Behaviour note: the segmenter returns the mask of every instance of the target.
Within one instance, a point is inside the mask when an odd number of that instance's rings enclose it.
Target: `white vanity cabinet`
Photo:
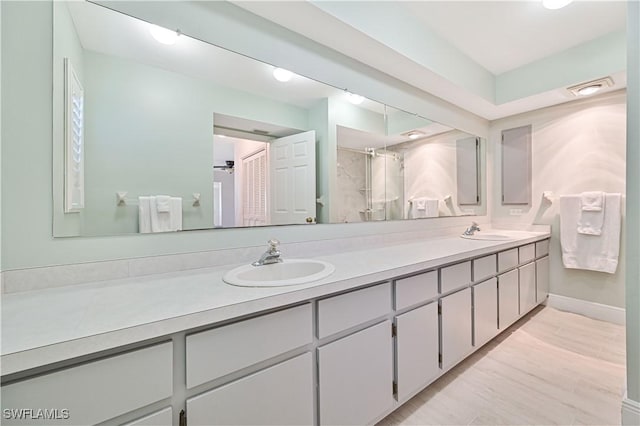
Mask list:
[[[319,421],[321,425],[362,425],[372,423],[388,412],[393,403],[393,355],[391,323],[388,319],[380,323],[318,348]]]
[[[424,306],[412,310],[396,317],[396,352],[397,384],[397,399],[402,401],[429,383],[440,374],[439,359],[438,302],[434,301]]]
[[[472,309],[471,288],[468,287],[464,289],[440,299],[441,313],[441,326],[440,333],[441,341],[442,369],[447,370],[470,353],[472,346]]]
[[[520,245],[511,244],[498,251],[481,251],[479,256],[461,256],[459,262],[426,263],[423,270],[405,271],[394,279],[336,292],[319,292],[264,311],[207,325],[158,338],[166,343],[143,343],[111,351],[99,358],[51,371],[18,374],[2,385],[2,409],[37,408],[69,409],[69,418],[48,421],[41,424],[120,424],[134,426],[175,424],[178,414],[190,425],[339,425],[371,424],[381,419],[546,299],[549,289],[549,244],[547,240]],[[34,424],[31,419],[18,420],[3,418],[3,424]]]
[[[313,366],[311,353],[308,352],[281,363],[187,400],[187,418],[189,426],[204,425],[313,425]]]
[[[482,345],[498,334],[498,289],[497,280],[495,277],[481,283],[472,286],[473,296],[474,339],[474,346],[478,347]]]

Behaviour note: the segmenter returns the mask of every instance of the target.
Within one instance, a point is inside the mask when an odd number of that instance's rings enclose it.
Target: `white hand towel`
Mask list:
[[[593,191],[589,192],[584,192],[580,194],[581,200],[581,211],[599,211],[603,210],[604,204],[605,196],[604,192],[600,191]]]
[[[146,196],[138,196],[139,216],[139,233],[148,233],[152,232],[151,229],[150,198],[152,197]]]
[[[171,197],[166,195],[157,195],[156,197],[155,195],[156,203],[156,207],[158,212],[163,213],[169,213],[171,209],[170,205],[170,201]]]
[[[604,272],[614,274],[617,268],[619,254],[621,221],[621,194],[606,194],[603,209],[605,214],[601,235],[597,237],[577,232],[577,225],[582,211],[580,195],[560,196],[560,234],[563,264],[566,268],[581,269]]]
[[[602,232],[605,216],[606,198],[604,193],[599,191],[594,192],[583,192],[580,196],[580,206],[579,219],[577,225],[577,232],[581,234],[596,236],[600,236]]]
[[[439,215],[439,200],[437,199],[427,199],[426,204],[426,217],[438,217]]]

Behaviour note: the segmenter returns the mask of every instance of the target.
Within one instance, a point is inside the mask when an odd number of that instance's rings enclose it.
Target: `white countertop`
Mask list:
[[[222,274],[237,265],[147,276],[4,295],[2,299],[1,354],[2,376],[28,369],[190,329],[291,304],[461,260],[548,238],[549,232],[524,232],[504,231],[513,234],[514,239],[507,241],[486,241],[465,239],[457,237],[431,238],[427,240],[345,252],[315,258],[335,265],[335,272],[325,279],[311,283],[286,287],[258,288],[235,287],[222,282]]]

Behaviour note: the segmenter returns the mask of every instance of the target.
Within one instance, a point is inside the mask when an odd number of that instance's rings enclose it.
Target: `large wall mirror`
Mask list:
[[[483,143],[472,136],[298,75],[274,75],[275,67],[175,32],[165,32],[148,23],[92,3],[54,1],[54,236],[89,236],[291,224],[336,223],[435,217],[464,214],[484,214],[481,189],[484,161]],[[459,204],[459,187],[464,178],[477,188],[475,203]],[[462,167],[461,140],[473,140],[466,152],[466,166]],[[432,211],[432,199],[438,199],[437,212]],[[422,132],[414,139],[412,130]]]

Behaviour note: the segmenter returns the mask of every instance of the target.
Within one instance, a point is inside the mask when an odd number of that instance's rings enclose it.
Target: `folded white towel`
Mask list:
[[[581,211],[602,211],[604,207],[605,194],[601,191],[593,191],[589,192],[584,192],[580,194],[581,204]]]
[[[170,201],[171,197],[166,195],[157,195],[156,197],[155,195],[156,203],[156,207],[158,212],[163,213],[169,213],[170,211]]]
[[[139,233],[148,233],[152,232],[151,227],[151,221],[150,208],[151,210],[150,201],[151,197],[147,196],[138,196],[139,216]]]
[[[560,196],[560,232],[563,263],[566,268],[582,269],[605,272],[613,274],[617,268],[619,254],[621,221],[621,194],[606,194],[603,206],[603,222],[601,228],[601,233],[599,237],[578,232],[578,222],[583,212],[581,208],[581,195]]]
[[[580,206],[579,219],[577,225],[577,232],[581,234],[597,236],[601,235],[604,221],[606,200],[603,192],[598,191],[596,192],[583,192],[580,196]]]
[[[416,210],[420,210],[422,211],[427,209],[427,199],[425,198],[418,198],[414,200]]]

